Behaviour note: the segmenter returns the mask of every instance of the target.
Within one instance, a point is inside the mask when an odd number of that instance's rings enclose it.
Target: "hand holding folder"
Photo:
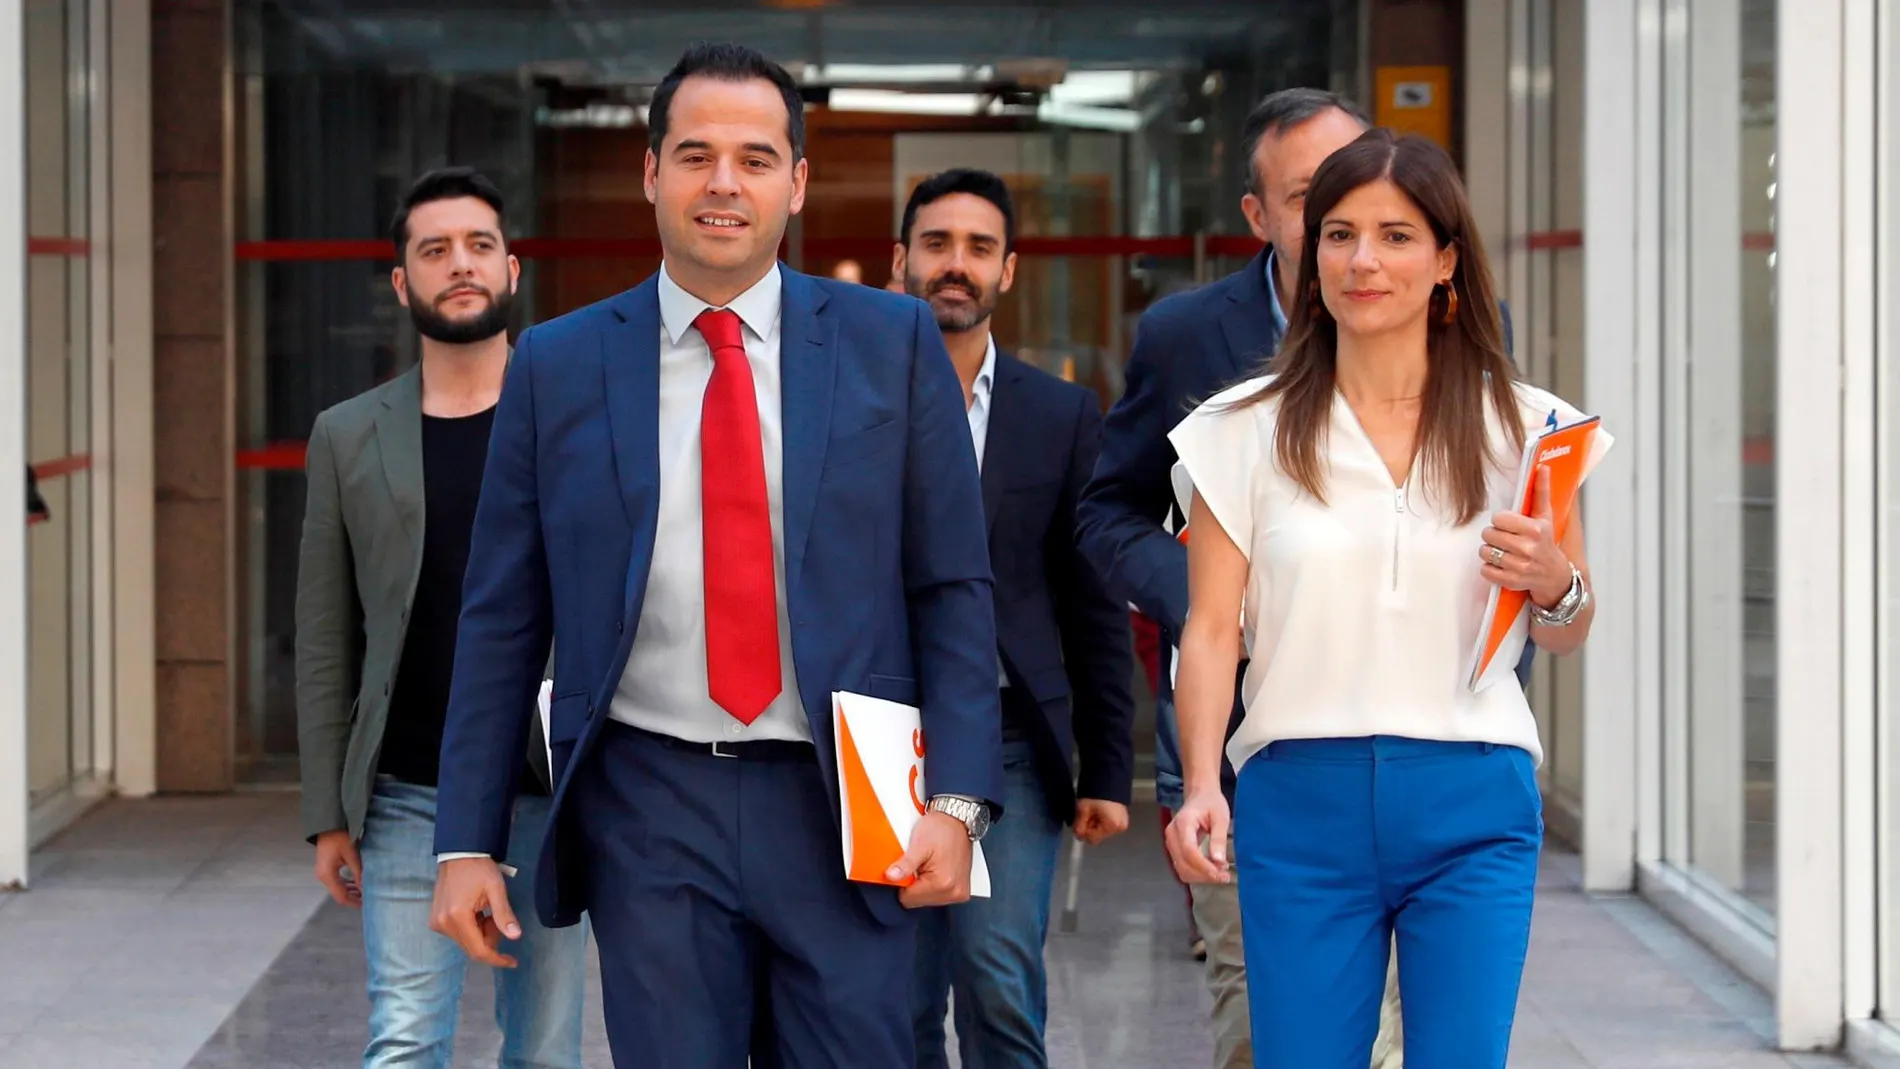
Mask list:
[[[1585,477],[1608,448],[1609,436],[1600,434],[1600,418],[1586,417],[1566,426],[1557,427],[1554,412],[1544,431],[1526,442],[1513,499],[1522,515],[1537,515],[1547,510],[1554,537],[1560,544],[1572,520],[1576,495]],[[1473,692],[1482,690],[1511,673],[1529,635],[1528,593],[1493,585],[1470,660],[1467,683]]]
[[[839,780],[843,864],[846,877],[852,881],[906,887],[912,880],[892,880],[887,873],[907,852],[913,833],[927,811],[926,760],[919,708],[846,692],[835,692],[833,725]],[[973,843],[970,882],[971,897],[989,897],[990,880],[980,843]]]

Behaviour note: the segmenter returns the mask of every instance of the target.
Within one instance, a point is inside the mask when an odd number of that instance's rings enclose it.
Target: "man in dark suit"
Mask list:
[[[506,849],[510,757],[522,739],[550,640],[555,658],[549,732],[557,790],[536,886],[538,911],[549,925],[573,924],[586,909],[599,945],[607,1030],[617,1064],[644,1069],[742,1069],[765,1020],[767,1063],[884,1069],[912,1064],[909,990],[915,955],[914,908],[967,899],[973,849],[1003,797],[995,622],[977,468],[955,375],[927,306],[899,294],[802,275],[775,261],[789,216],[802,206],[807,174],[800,90],[785,70],[740,45],[691,48],[659,84],[651,103],[644,181],[664,250],[662,271],[629,292],[524,331],[503,388],[474,535],[442,764],[435,923],[481,959],[517,924],[494,859]],[[845,879],[831,695],[842,690],[921,707],[930,799],[888,886]]]
[[[1045,1069],[1046,981],[1043,952],[1062,829],[1072,823],[1076,837],[1093,845],[1127,829],[1132,781],[1132,658],[1126,610],[1109,596],[1075,543],[1074,503],[1094,467],[1100,432],[1100,404],[1093,394],[999,351],[989,326],[1000,297],[1011,287],[1016,263],[1012,204],[1005,182],[989,172],[957,168],[923,180],[907,200],[892,267],[911,295],[928,300],[960,380],[980,472],[989,551],[996,582],[997,686],[1002,694],[1006,820],[984,841],[992,886],[990,897],[929,912],[920,922],[914,1007],[919,1069],[947,1066],[944,1026],[948,999],[953,989],[962,1065],[994,1069]]]
[[[426,173],[410,188],[390,226],[397,260],[390,283],[421,336],[419,365],[392,380],[323,411],[314,422],[307,452],[307,491],[296,600],[296,682],[304,833],[314,845],[316,875],[338,904],[362,908],[371,1005],[366,1067],[449,1063],[467,958],[454,944],[429,931],[440,754],[467,558],[486,452],[509,355],[507,323],[520,266],[506,249],[501,195],[487,179],[462,167]],[[586,978],[586,927],[555,930],[531,923],[509,950],[521,966],[497,977],[501,1064],[579,1068]],[[537,729],[512,752],[509,773],[521,786],[512,811],[514,861],[533,857],[551,805],[545,746]],[[531,871],[514,876],[517,892],[528,894]]]

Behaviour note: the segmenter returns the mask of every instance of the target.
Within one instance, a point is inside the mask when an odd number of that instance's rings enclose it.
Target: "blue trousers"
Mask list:
[[[1277,742],[1248,760],[1239,775],[1235,808],[1236,848],[1255,1063],[1259,1069],[1366,1069],[1375,1038],[1392,937],[1396,935],[1407,1069],[1504,1069],[1529,936],[1543,822],[1531,756],[1516,747],[1378,737]]]
[[[626,1069],[744,1069],[749,1064],[775,1069],[892,1069],[913,1064],[909,995],[917,939],[912,918],[887,926],[872,913],[857,885],[847,882],[826,779],[814,757],[786,761],[715,756],[609,721],[587,765],[575,771],[568,802],[587,855],[586,894],[599,953],[606,1029],[615,1064]]]
[[[982,840],[991,879],[991,895],[954,906],[923,910],[918,921],[918,959],[912,1006],[917,1048],[916,1069],[943,1069],[948,1065],[944,1024],[952,990],[961,1065],[966,1069],[1046,1069],[1047,974],[1043,955],[1062,827],[1051,815],[1031,742],[1010,740],[1004,746],[1005,814]]]
[[[397,1066],[446,1069],[451,1063],[467,959],[458,945],[429,928],[437,865],[433,851],[436,789],[379,776],[374,786],[360,848],[362,905],[370,1004],[370,1040],[363,1057],[364,1069],[392,1069]],[[522,796],[517,803],[508,860],[520,873],[508,880],[508,896],[524,929],[521,940],[502,942],[501,951],[517,958],[517,967],[495,972],[496,1021],[503,1038],[499,1064],[503,1069],[580,1069],[588,928],[586,922],[562,929],[545,929],[535,917],[531,879],[551,804],[547,797]]]

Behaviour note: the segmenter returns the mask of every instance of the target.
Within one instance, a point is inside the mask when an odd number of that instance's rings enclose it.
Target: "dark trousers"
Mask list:
[[[816,758],[760,760],[721,758],[610,721],[567,801],[588,854],[588,909],[600,955],[606,1027],[615,1063],[624,1069],[745,1069],[751,1051],[776,1069],[889,1069],[913,1064],[909,993],[915,951],[915,924],[887,926],[873,917],[856,887],[844,878],[839,837]]]

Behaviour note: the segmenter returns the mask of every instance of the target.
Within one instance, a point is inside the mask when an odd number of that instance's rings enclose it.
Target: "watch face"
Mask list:
[[[982,838],[990,828],[991,820],[988,806],[978,804],[973,822],[972,837],[976,839]]]

